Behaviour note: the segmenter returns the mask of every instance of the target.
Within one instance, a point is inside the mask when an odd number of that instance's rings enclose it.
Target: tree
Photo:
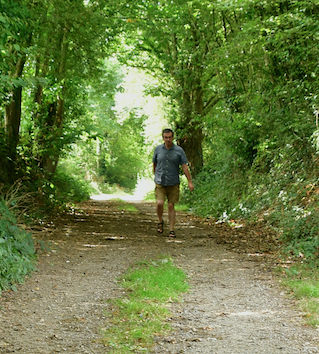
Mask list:
[[[24,152],[30,155],[28,160],[33,162],[33,168],[40,168],[48,178],[54,173],[63,147],[70,142],[70,137],[78,135],[64,129],[72,125],[72,120],[79,119],[82,114],[76,105],[86,97],[82,86],[100,74],[107,47],[121,29],[121,21],[115,15],[121,3],[113,1],[86,1],[38,0],[40,1],[0,2],[5,6],[1,10],[0,23],[5,30],[1,40],[3,60],[2,66],[4,74],[1,79],[6,85],[2,91],[1,102],[5,116],[5,128],[7,139],[3,143],[3,151],[9,150],[10,174],[14,175],[17,170],[17,147],[21,133],[21,117],[24,116],[23,129]]]
[[[194,175],[199,172],[203,164],[203,156],[202,145],[204,136],[203,131],[204,118],[210,110],[220,99],[219,92],[211,83],[217,73],[214,55],[214,50],[222,44],[220,32],[224,25],[226,33],[228,31],[222,12],[216,12],[212,3],[199,1],[186,2],[175,0],[176,1],[148,2],[139,2],[135,11],[131,13],[133,20],[127,20],[135,30],[129,37],[133,49],[124,59],[129,62],[153,72],[163,78],[164,84],[160,90],[177,102],[179,109],[178,116],[173,116],[172,120],[177,130],[178,142],[185,150],[190,162],[190,167]],[[140,55],[141,51],[147,55]]]
[[[42,49],[33,60],[35,67],[35,77],[44,77],[48,83],[44,87],[38,84],[34,92],[35,103],[38,107],[34,114],[34,124],[43,127],[39,131],[36,142],[38,146],[39,158],[41,165],[48,174],[54,174],[60,154],[63,145],[63,127],[69,119],[74,119],[70,113],[74,108],[70,98],[74,99],[74,95],[79,94],[79,88],[83,83],[100,74],[101,61],[105,55],[105,46],[106,40],[110,40],[115,30],[110,29],[104,17],[111,9],[103,7],[101,3],[89,3],[85,5],[81,2],[68,2],[57,0],[50,2],[45,13],[40,28],[46,27],[46,31],[39,31],[35,41]]]
[[[211,84],[217,87],[220,94],[220,100],[213,111],[206,117],[205,131],[208,138],[205,147],[207,165],[203,174],[198,179],[204,191],[214,196],[210,204],[217,214],[239,212],[247,199],[251,198],[245,210],[272,207],[271,203],[280,203],[275,198],[283,191],[306,180],[312,175],[316,175],[316,159],[312,141],[316,126],[316,113],[318,105],[318,88],[316,84],[318,72],[317,64],[315,59],[318,55],[318,4],[314,1],[287,1],[275,0],[266,2],[252,1],[239,1],[222,5],[221,13],[225,15],[226,31],[220,33],[219,41],[220,45],[214,52],[218,70]],[[199,193],[198,198],[204,200],[203,194]],[[290,205],[294,204],[293,197]]]
[[[237,5],[242,6],[240,21],[241,30],[225,43],[219,54],[220,72],[220,85],[225,88],[223,102],[227,105],[229,118],[239,127],[242,133],[248,126],[250,138],[242,136],[247,143],[247,148],[254,145],[246,155],[251,164],[254,160],[259,144],[264,145],[264,141],[271,141],[274,147],[285,146],[287,143],[298,146],[301,141],[310,137],[315,129],[314,110],[318,107],[316,78],[318,70],[314,60],[318,54],[317,40],[315,34],[318,30],[317,18],[318,7],[314,2],[270,1],[266,3],[254,2],[243,2]]]
[[[20,4],[14,1],[11,2],[1,1],[0,6],[0,29],[1,33],[0,40],[0,56],[1,60],[0,69],[1,74],[0,79],[0,106],[4,107],[0,110],[0,114],[4,116],[4,121],[0,125],[4,130],[3,140],[1,141],[3,156],[2,155],[4,178],[7,176],[11,182],[14,178],[14,162],[16,158],[16,149],[19,139],[19,134],[21,115],[22,87],[26,84],[22,78],[22,74],[26,60],[26,56],[30,45],[31,32],[27,25],[30,18],[30,14],[24,3]]]

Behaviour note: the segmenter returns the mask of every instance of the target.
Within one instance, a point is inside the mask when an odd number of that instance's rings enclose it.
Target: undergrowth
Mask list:
[[[167,303],[180,300],[181,293],[186,292],[189,287],[186,281],[186,274],[180,269],[174,266],[172,260],[166,257],[162,257],[156,260],[142,262],[132,269],[131,269],[123,276],[121,284],[125,291],[127,297],[112,301],[112,312],[105,315],[109,318],[108,327],[102,330],[102,341],[113,354],[123,354],[137,352],[149,352],[154,342],[154,336],[158,336],[162,335],[170,329],[166,320],[169,315],[169,311],[167,307]]]
[[[296,141],[295,145],[289,144],[282,146],[261,148],[251,166],[244,165],[238,158],[238,164],[230,162],[234,157],[227,159],[224,155],[223,164],[219,162],[208,164],[196,178],[195,183],[195,193],[186,192],[185,197],[186,201],[191,207],[192,212],[203,217],[208,217],[227,222],[234,219],[241,219],[247,223],[260,224],[269,227],[277,233],[282,243],[282,251],[285,256],[293,256],[302,257],[305,262],[316,262],[319,255],[319,231],[318,227],[319,213],[319,197],[318,156],[310,143]]]
[[[69,175],[61,169],[58,169],[54,175],[50,180],[44,179],[36,181],[29,187],[37,199],[39,205],[45,213],[57,212],[66,210],[69,206],[82,201],[88,200],[95,191],[91,186],[89,182],[84,180],[81,176]]]
[[[26,275],[27,275],[35,269],[35,252],[34,243],[31,234],[27,232],[17,225],[17,220],[13,213],[9,209],[3,197],[0,197],[0,290],[11,289],[15,290],[16,288],[15,284],[23,282]]]

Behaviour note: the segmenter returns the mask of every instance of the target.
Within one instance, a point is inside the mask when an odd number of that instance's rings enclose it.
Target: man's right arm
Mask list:
[[[192,191],[194,190],[194,188],[191,177],[187,164],[182,164],[182,168],[185,175],[187,177],[189,189]]]
[[[154,151],[153,158],[152,157],[153,167],[153,172],[155,175],[155,172],[157,164],[157,151],[158,147],[156,147]]]

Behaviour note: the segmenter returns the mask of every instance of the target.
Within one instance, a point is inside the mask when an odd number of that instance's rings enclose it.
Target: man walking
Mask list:
[[[164,129],[162,132],[162,136],[164,143],[156,147],[153,156],[153,171],[155,175],[155,194],[157,203],[156,208],[159,222],[158,223],[158,232],[163,233],[164,228],[163,213],[166,196],[168,201],[169,230],[169,237],[176,237],[174,229],[175,221],[175,203],[177,203],[179,199],[179,186],[180,182],[179,177],[179,165],[181,165],[184,173],[188,181],[188,187],[192,192],[194,188],[188,167],[188,161],[183,149],[173,143],[173,139],[174,135],[172,129]]]

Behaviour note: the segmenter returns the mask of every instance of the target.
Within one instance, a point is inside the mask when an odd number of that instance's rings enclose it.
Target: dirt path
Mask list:
[[[191,291],[185,295],[183,303],[171,305],[173,332],[166,338],[157,338],[153,353],[200,353],[233,354],[318,353],[318,331],[303,325],[302,315],[292,306],[292,302],[276,284],[262,254],[267,253],[274,239],[261,236],[256,230],[232,229],[222,225],[207,225],[182,214],[178,215],[177,239],[172,241],[161,235],[156,235],[154,205],[137,203],[138,213],[123,212],[110,202],[89,202],[82,204],[83,212],[75,215],[66,215],[34,231],[36,238],[52,242],[52,250],[41,255],[37,272],[20,287],[18,292],[5,292],[0,299],[0,353],[25,353],[38,354],[67,353],[71,354],[90,353],[108,353],[107,348],[99,344],[99,328],[103,328],[106,322],[103,311],[109,307],[106,300],[123,295],[116,280],[126,269],[138,260],[155,257],[160,254],[170,254],[178,265],[184,268],[190,277]]]

